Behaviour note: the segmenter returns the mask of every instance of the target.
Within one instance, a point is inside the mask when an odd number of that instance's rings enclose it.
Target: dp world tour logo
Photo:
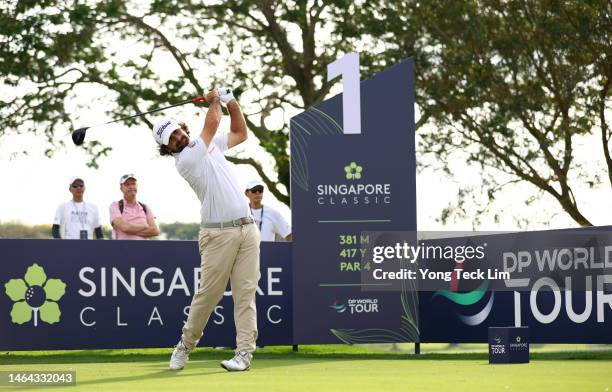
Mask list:
[[[470,306],[480,302],[486,293],[490,282],[486,279],[479,287],[472,291],[463,293],[454,292],[443,290],[436,291],[432,297],[432,300],[438,296],[442,296],[454,303],[461,306]],[[475,326],[481,324],[489,315],[492,309],[494,298],[494,291],[490,291],[491,294],[487,302],[484,306],[483,309],[472,315],[466,315],[456,312],[457,315],[464,324],[471,326]]]
[[[65,294],[66,284],[59,279],[48,278],[43,268],[36,263],[28,267],[23,279],[11,279],[4,285],[6,295],[14,302],[10,313],[12,322],[16,324],[23,324],[28,322],[33,319],[34,326],[38,326],[38,318],[49,324],[53,324],[59,322],[61,314],[57,301]]]
[[[334,309],[338,313],[343,313],[347,310],[346,314],[350,314],[375,313],[379,313],[379,302],[377,298],[348,298],[345,302],[341,302],[337,299],[333,300],[330,308]]]
[[[356,180],[361,179],[362,175],[362,167],[356,164],[358,163],[355,162],[351,162],[350,164],[344,167],[344,168],[346,179],[351,180]]]
[[[339,303],[341,302],[337,299],[335,299],[329,307],[335,310],[339,313],[342,313],[346,311],[346,304],[344,303]]]

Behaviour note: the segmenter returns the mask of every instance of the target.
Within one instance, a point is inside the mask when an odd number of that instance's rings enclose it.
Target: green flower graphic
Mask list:
[[[356,162],[352,162],[347,166],[345,166],[344,170],[346,175],[346,179],[350,180],[354,180],[361,179],[362,166],[358,166]]]
[[[34,314],[34,326],[37,326],[39,314],[41,320],[49,324],[53,324],[59,322],[61,313],[57,302],[65,293],[66,284],[59,279],[47,279],[46,273],[42,267],[35,263],[28,268],[23,279],[11,279],[5,285],[5,291],[7,295],[14,303],[11,312],[11,318],[13,323],[18,324],[23,324],[32,320],[32,314]]]

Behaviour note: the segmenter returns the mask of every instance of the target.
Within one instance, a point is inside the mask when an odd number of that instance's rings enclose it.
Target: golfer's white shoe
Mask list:
[[[181,340],[175,347],[170,360],[169,368],[172,370],[179,370],[183,369],[187,361],[188,361],[191,350],[186,348]]]
[[[220,365],[228,371],[246,371],[250,369],[251,362],[252,358],[252,354],[245,351],[240,351],[231,359],[222,361]]]

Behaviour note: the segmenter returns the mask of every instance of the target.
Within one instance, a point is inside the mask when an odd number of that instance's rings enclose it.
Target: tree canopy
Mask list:
[[[30,132],[35,126],[43,129],[49,143],[49,155],[62,146],[72,125],[69,101],[76,99],[79,85],[106,88],[110,119],[167,105],[204,92],[209,85],[232,80],[246,110],[249,129],[275,163],[273,172],[251,157],[233,156],[232,162],[253,165],[276,198],[289,204],[289,171],[287,115],[313,105],[328,97],[332,83],[326,82],[326,66],[346,52],[361,51],[362,79],[412,55],[416,63],[417,131],[419,135],[421,164],[434,165],[452,174],[451,162],[459,151],[468,162],[482,167],[482,187],[491,202],[508,183],[524,182],[550,197],[580,225],[592,224],[581,212],[573,190],[577,184],[599,184],[601,173],[579,165],[574,158],[577,137],[597,134],[609,181],[612,186],[612,158],[610,152],[610,101],[612,5],[607,1],[562,2],[547,0],[537,2],[478,0],[409,1],[335,1],[319,0],[278,2],[267,0],[214,2],[153,0],[146,2],[122,0],[81,2],[77,1],[29,0],[0,5],[0,79],[12,92],[0,95],[0,132]],[[111,148],[93,142],[85,144],[94,165]],[[442,213],[442,220],[457,215],[469,193],[464,191],[456,204]],[[129,120],[127,126],[143,121],[150,125],[149,118]],[[130,56],[119,52],[128,47]]]

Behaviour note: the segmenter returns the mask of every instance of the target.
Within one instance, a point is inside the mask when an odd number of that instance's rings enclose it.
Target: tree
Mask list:
[[[600,175],[590,167],[581,167],[574,160],[576,138],[599,133],[609,181],[612,186],[612,162],[610,152],[611,129],[609,123],[612,68],[612,4],[607,1],[562,2],[549,0],[535,2],[486,0],[403,1],[371,1],[348,22],[359,31],[370,31],[376,39],[386,43],[386,50],[378,60],[378,68],[410,56],[416,58],[417,102],[422,114],[419,123],[422,139],[421,150],[436,157],[450,173],[449,159],[455,152],[462,151],[469,162],[482,166],[483,186],[490,202],[506,184],[499,180],[500,173],[507,174],[510,183],[522,181],[553,197],[572,219],[584,227],[592,224],[580,211],[572,188],[578,183],[597,183]],[[459,211],[469,192],[460,192]],[[434,126],[436,131],[426,131],[425,124]]]
[[[166,235],[167,240],[198,240],[198,236],[200,228],[200,225],[197,223],[186,223],[176,222],[174,223],[161,223],[160,228],[161,232]]]
[[[0,238],[23,239],[23,238],[34,239],[51,239],[51,224],[35,225],[26,225],[19,222],[4,222],[0,224]]]
[[[78,86],[94,84],[108,89],[111,117],[119,117],[175,102],[204,91],[203,81],[215,73],[209,84],[235,80],[247,102],[249,128],[273,159],[275,173],[265,172],[261,162],[239,156],[231,157],[232,162],[253,165],[277,199],[289,204],[288,129],[273,121],[278,116],[316,104],[327,96],[332,84],[325,81],[326,65],[347,52],[361,50],[362,79],[411,55],[416,59],[417,101],[421,115],[417,123],[421,154],[434,156],[449,173],[451,156],[460,151],[470,163],[482,166],[484,191],[491,202],[507,183],[525,182],[550,195],[580,226],[591,223],[581,212],[573,191],[578,176],[582,182],[599,183],[598,174],[578,166],[573,158],[576,138],[599,132],[610,184],[612,180],[609,115],[611,4],[602,0],[565,3],[549,0],[537,2],[503,2],[491,0],[393,1],[372,0],[365,2],[314,0],[283,1],[257,0],[216,3],[177,0],[141,2],[122,0],[102,1],[87,5],[78,2],[28,1],[1,6],[0,21],[1,52],[0,74],[5,85],[20,87],[25,93],[0,103],[0,133],[8,129],[27,131],[35,124],[43,124],[51,149],[61,145],[70,121],[66,104]],[[110,149],[92,142],[86,146],[93,158],[92,165]],[[443,220],[457,212],[471,193],[462,189],[457,207],[443,212]],[[121,60],[114,55],[116,48],[131,45],[133,55]],[[154,72],[152,66],[164,62],[167,72],[163,76]]]
[[[27,225],[20,222],[12,221],[10,222],[0,222],[0,238],[23,239],[51,239],[52,237],[51,230],[52,224]],[[111,239],[112,232],[112,228],[108,226],[102,226],[102,228],[104,239]]]
[[[323,25],[337,25],[352,6],[349,1],[228,1],[218,5],[192,1],[152,1],[146,5],[135,1],[114,0],[85,5],[76,0],[67,2],[47,1],[19,1],[2,9],[0,31],[3,42],[0,52],[5,60],[0,66],[3,84],[20,87],[28,92],[0,103],[1,129],[15,129],[22,132],[32,130],[32,124],[44,125],[44,131],[50,144],[48,155],[63,145],[66,131],[73,128],[65,101],[73,98],[76,86],[93,84],[107,89],[114,104],[108,115],[120,117],[183,100],[185,96],[201,95],[206,87],[202,82],[205,71],[224,64],[209,84],[219,84],[226,80],[237,81],[237,93],[249,92],[254,95],[247,107],[251,114],[246,117],[249,128],[274,161],[276,176],[265,172],[262,163],[251,158],[229,157],[231,162],[253,166],[277,199],[289,205],[288,129],[285,124],[268,125],[270,118],[289,108],[306,108],[323,100],[332,84],[325,82],[326,65],[341,53],[352,50],[351,42],[336,31],[322,37],[317,34]],[[96,166],[99,158],[108,154],[111,148],[95,143],[85,144],[93,159],[91,165]],[[116,48],[134,45],[134,54],[124,61],[115,57]],[[164,60],[169,75],[156,75],[151,66]],[[142,121],[151,126],[147,118],[125,121],[128,126]]]

